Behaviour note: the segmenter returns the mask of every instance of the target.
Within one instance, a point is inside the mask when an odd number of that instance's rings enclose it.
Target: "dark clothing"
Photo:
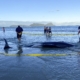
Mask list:
[[[21,38],[22,36],[22,32],[21,34],[17,33],[17,38]]]
[[[80,26],[78,28],[80,31]]]
[[[19,33],[23,31],[24,30],[20,27],[17,27],[16,30],[17,33]]]
[[[44,29],[44,33],[48,33],[48,29]]]
[[[50,29],[49,32],[50,33],[52,33]]]
[[[52,33],[51,29],[48,29],[48,33]]]
[[[21,38],[23,29],[19,26],[19,27],[16,28],[17,36],[17,38]]]
[[[44,29],[44,33],[48,32],[46,31],[48,30]]]

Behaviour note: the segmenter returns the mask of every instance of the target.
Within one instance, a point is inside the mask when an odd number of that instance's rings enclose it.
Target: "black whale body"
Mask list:
[[[42,45],[43,48],[63,48],[68,47],[72,47],[74,45],[64,42],[43,42]]]
[[[36,47],[49,48],[61,48],[72,47],[74,45],[64,42],[33,42],[35,43],[31,43],[30,45],[27,45],[27,47]]]
[[[72,47],[74,45],[64,42],[35,42],[30,44],[29,44],[25,47],[36,47],[49,48],[61,48]],[[4,38],[5,44],[4,49],[7,49],[11,48],[8,44],[7,40],[5,39]]]

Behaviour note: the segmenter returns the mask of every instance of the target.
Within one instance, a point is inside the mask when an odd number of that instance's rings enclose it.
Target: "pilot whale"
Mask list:
[[[64,42],[36,42],[26,45],[26,47],[36,47],[39,48],[37,47],[46,48],[63,48],[70,47],[74,46],[74,45]]]
[[[47,48],[47,47],[50,48],[61,48],[72,47],[74,45],[64,42],[45,42],[41,43],[42,47]]]
[[[71,44],[66,42],[34,42],[26,45],[24,44],[21,46],[27,47],[40,48],[62,48],[71,47],[75,46]],[[6,39],[4,39],[5,43],[4,49],[8,49],[11,48],[8,43]]]

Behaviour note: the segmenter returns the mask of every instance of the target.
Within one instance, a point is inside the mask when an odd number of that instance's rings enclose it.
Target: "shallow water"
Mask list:
[[[21,42],[20,44],[16,38],[16,35],[15,28],[6,28],[6,31],[4,35],[3,31],[0,31],[0,65],[0,80],[34,80],[80,80],[80,49],[79,36],[77,34],[77,27],[72,27],[72,26],[70,27],[52,27],[53,34],[52,37],[46,37],[43,32],[43,27],[37,27],[31,28],[33,27],[26,28],[22,28],[24,29],[24,33],[23,33]],[[50,49],[51,48],[34,48],[24,46],[32,43],[37,42],[53,42],[53,41],[57,42],[58,41],[62,41],[75,45],[75,46],[69,48],[65,48],[61,49],[57,48],[58,49],[54,48]],[[5,44],[3,39],[4,39],[5,37],[8,42],[8,43],[11,48],[7,50],[5,50],[3,49]],[[41,56],[39,54],[45,54]],[[32,55],[35,54],[37,55]],[[51,55],[46,55],[49,54]]]

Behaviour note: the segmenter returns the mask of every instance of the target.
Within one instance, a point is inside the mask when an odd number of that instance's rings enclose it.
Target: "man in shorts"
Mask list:
[[[16,28],[17,38],[20,42],[21,40],[23,30],[22,27],[19,26]]]

